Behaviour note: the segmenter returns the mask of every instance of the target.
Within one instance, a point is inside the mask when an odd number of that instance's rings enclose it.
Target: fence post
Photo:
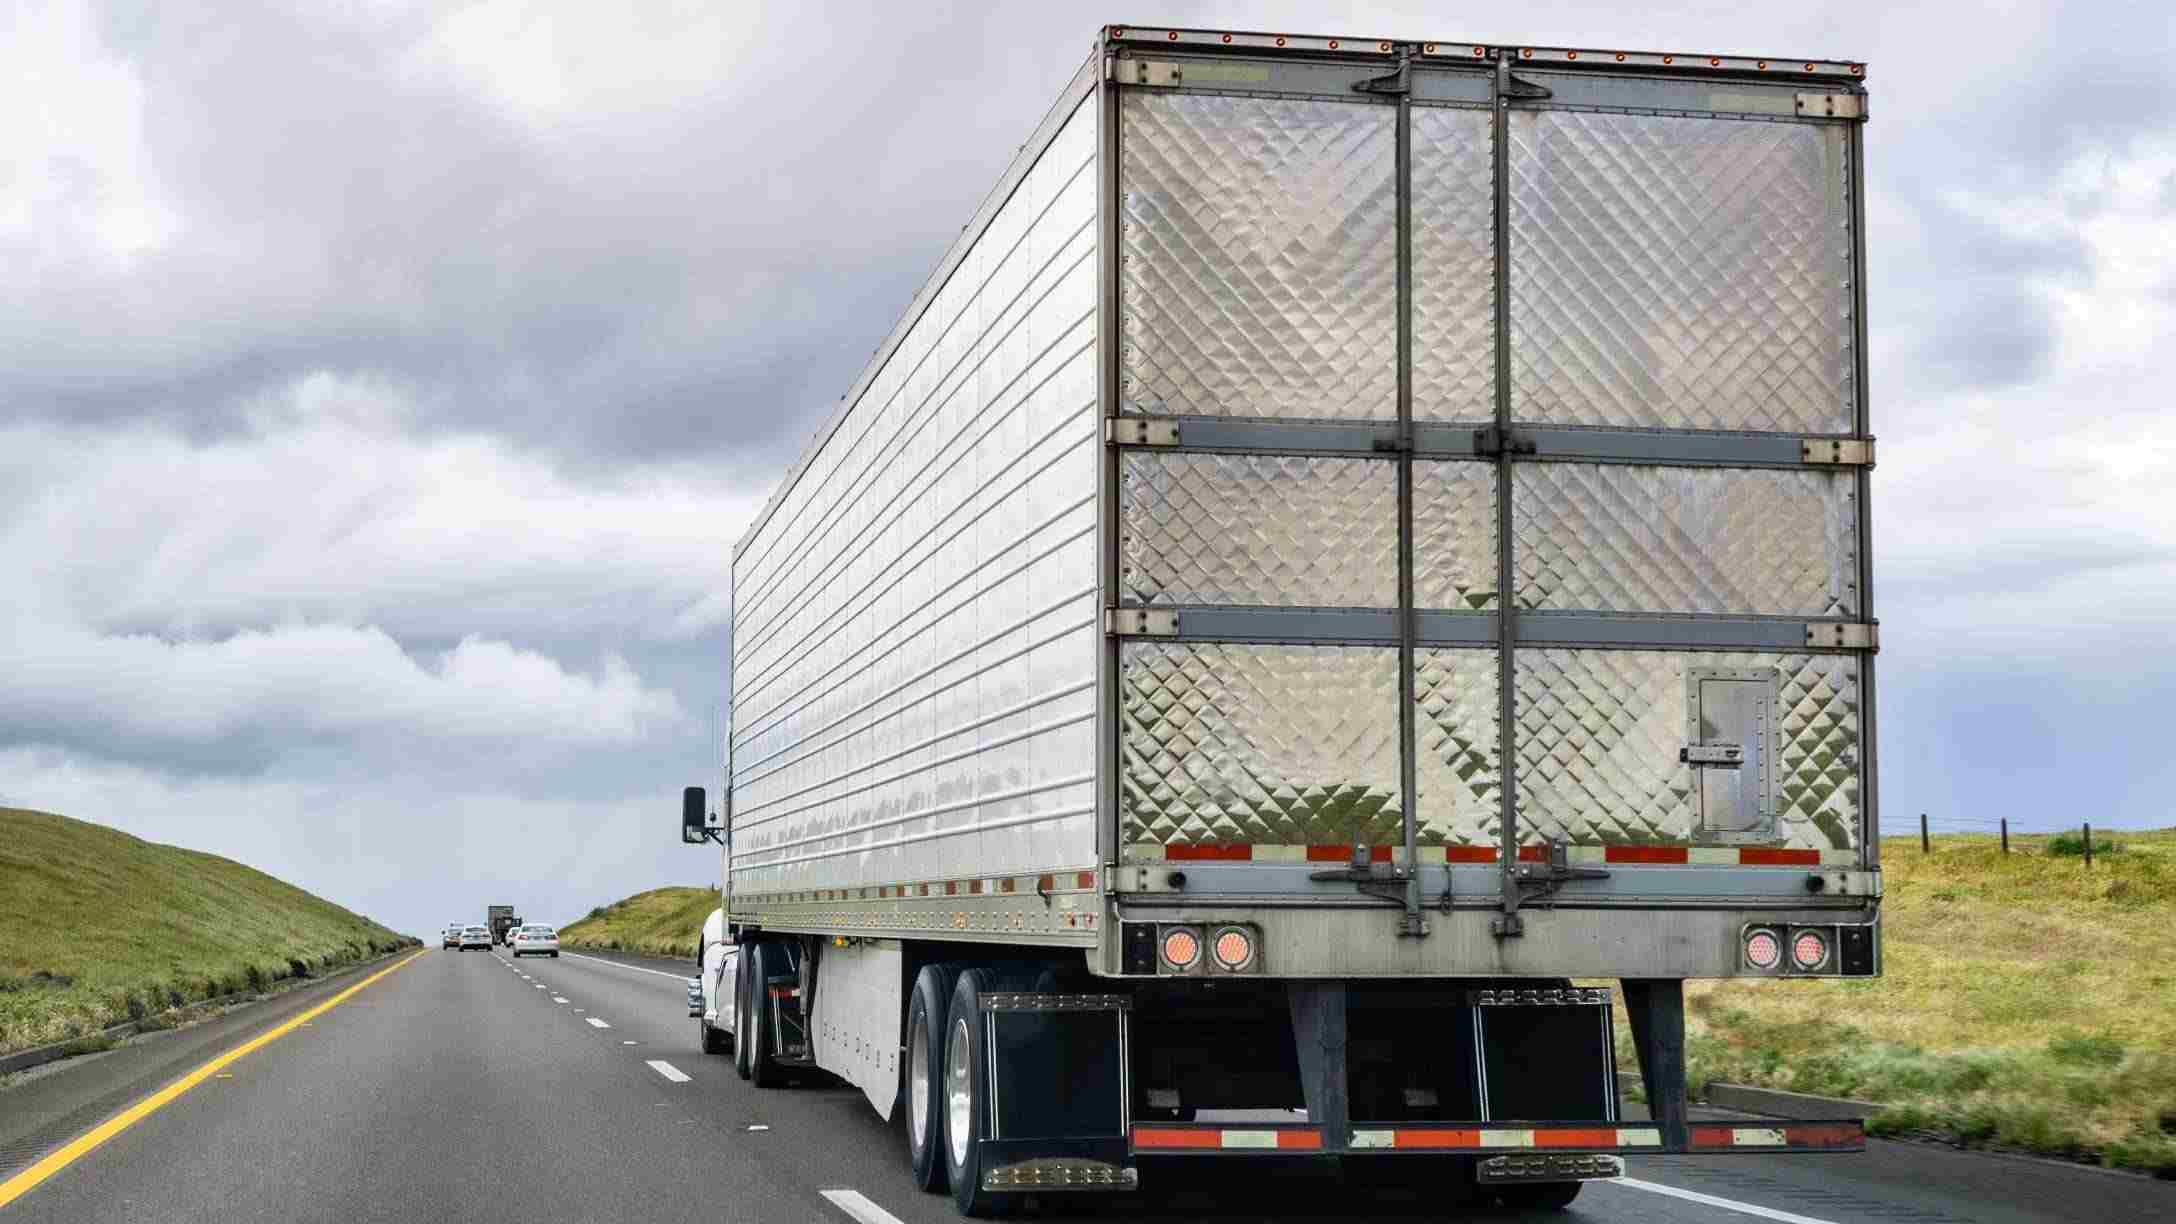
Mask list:
[[[2002,852],[2007,855],[2010,851],[2007,823],[2007,818],[2005,817],[2000,820]]]
[[[1922,812],[1920,817],[1922,850],[1923,855],[1931,852],[1930,845],[1927,814]]]
[[[2089,822],[2084,822],[2083,827],[2083,840],[2084,862],[2085,867],[2090,868],[2093,860],[2093,848],[2091,826]]]

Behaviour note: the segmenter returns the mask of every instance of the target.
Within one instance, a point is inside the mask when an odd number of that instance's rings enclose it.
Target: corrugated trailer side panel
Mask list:
[[[831,890],[1094,866],[1094,685],[1099,637],[1095,534],[1101,441],[1096,403],[1096,115],[1092,100],[1074,106],[947,275],[736,552],[732,748],[731,886],[736,899]]]

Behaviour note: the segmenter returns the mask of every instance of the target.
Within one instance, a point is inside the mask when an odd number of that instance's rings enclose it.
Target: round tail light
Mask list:
[[[1819,932],[1808,930],[1799,932],[1792,939],[1791,954],[1795,967],[1802,971],[1811,972],[1823,968],[1829,960],[1830,952],[1828,939]]]
[[[1756,970],[1771,971],[1779,967],[1782,957],[1782,944],[1775,932],[1765,929],[1755,929],[1746,935],[1744,951],[1746,963]]]
[[[1175,969],[1189,969],[1199,961],[1202,950],[1200,937],[1192,928],[1176,927],[1167,929],[1163,934],[1161,942],[1161,955],[1166,964]]]
[[[1244,969],[1251,965],[1256,954],[1254,937],[1245,929],[1240,927],[1226,927],[1217,932],[1210,951],[1221,968],[1235,971]]]

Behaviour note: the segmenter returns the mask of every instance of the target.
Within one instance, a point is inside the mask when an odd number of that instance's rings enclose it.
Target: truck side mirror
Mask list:
[[[705,788],[696,786],[685,787],[683,793],[682,831],[684,844],[702,844],[707,838],[707,805]]]

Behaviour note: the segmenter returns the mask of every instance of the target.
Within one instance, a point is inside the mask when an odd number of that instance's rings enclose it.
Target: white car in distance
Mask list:
[[[508,940],[512,958],[518,958],[525,955],[547,955],[554,958],[559,957],[559,940],[554,928],[539,924],[530,924],[515,929]]]
[[[480,925],[471,925],[462,929],[459,939],[460,950],[481,949],[488,952],[492,946],[491,934],[488,928]]]

